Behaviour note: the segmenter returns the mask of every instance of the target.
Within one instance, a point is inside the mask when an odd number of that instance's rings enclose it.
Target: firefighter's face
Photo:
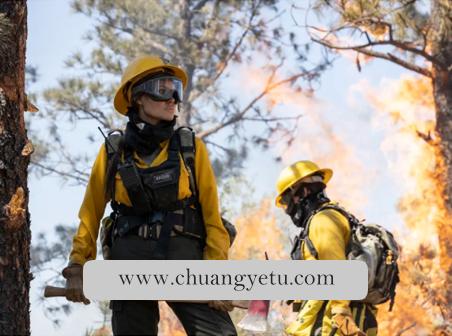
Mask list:
[[[289,188],[282,196],[282,203],[286,205],[287,206],[295,204],[297,204],[304,198],[305,198],[311,193],[309,188],[308,188],[306,184],[299,183],[299,184]]]
[[[169,121],[173,120],[175,115],[177,106],[176,101],[173,97],[168,100],[164,101],[157,101],[153,99],[147,94],[143,94],[135,101],[138,105],[138,114],[141,119],[146,122],[150,124],[155,125],[162,121]],[[168,81],[168,88],[171,88],[172,82]]]

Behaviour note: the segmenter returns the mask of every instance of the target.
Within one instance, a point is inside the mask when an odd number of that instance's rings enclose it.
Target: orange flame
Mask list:
[[[356,148],[352,144],[347,144],[334,128],[327,113],[330,107],[314,98],[311,93],[295,89],[288,84],[278,86],[268,91],[265,97],[268,107],[274,108],[273,113],[283,116],[291,116],[302,114],[297,124],[298,132],[294,141],[288,146],[278,141],[286,136],[275,131],[271,140],[274,144],[275,152],[280,153],[285,166],[299,160],[311,160],[324,167],[332,168],[340,178],[333,178],[328,188],[328,193],[336,200],[352,211],[360,215],[364,206],[366,205],[367,199],[364,186],[369,186],[374,178],[374,173],[365,168],[356,152]],[[250,89],[262,88],[267,79],[264,72],[256,70],[251,70],[246,74],[250,81]],[[273,83],[279,82],[280,78],[274,78]],[[284,112],[276,107],[284,107]],[[343,190],[347,190],[347,195],[344,195]]]
[[[381,145],[381,149],[387,158],[389,169],[400,186],[403,192],[397,208],[404,221],[404,233],[399,235],[398,239],[404,249],[400,261],[401,281],[399,285],[394,311],[388,314],[385,307],[381,307],[379,316],[381,335],[392,335],[403,332],[404,335],[435,334],[443,333],[447,325],[448,303],[444,293],[448,284],[444,270],[451,262],[441,248],[441,239],[450,239],[448,224],[452,222],[451,215],[446,212],[443,196],[443,185],[440,178],[444,171],[444,164],[439,153],[437,137],[434,130],[435,124],[435,114],[430,80],[424,78],[410,77],[403,77],[399,80],[385,82],[383,87],[376,89],[359,83],[360,91],[365,97],[375,112],[373,120],[374,125],[386,131],[386,136]],[[271,108],[283,103],[289,110],[303,110],[303,117],[299,124],[303,137],[298,137],[289,148],[278,148],[286,165],[296,160],[307,158],[333,169],[341,179],[333,179],[329,189],[333,195],[333,199],[338,200],[354,212],[362,210],[364,196],[362,187],[369,183],[369,173],[355,155],[355,148],[344,141],[335,131],[324,112],[324,106],[310,97],[295,93],[289,86],[281,86],[268,92],[267,101]],[[262,72],[250,72],[255,85],[264,82],[265,78]],[[339,198],[347,189],[346,200]]]
[[[404,335],[444,335],[449,304],[445,296],[445,290],[448,286],[443,266],[449,264],[451,260],[440,260],[440,255],[447,257],[447,253],[438,253],[444,233],[442,229],[452,222],[452,218],[447,212],[444,203],[441,176],[444,170],[444,165],[439,152],[437,137],[435,133],[435,114],[431,83],[428,79],[404,75],[400,80],[384,82],[381,88],[373,89],[360,84],[361,90],[375,111],[375,124],[386,130],[387,135],[381,146],[389,161],[389,167],[405,192],[397,205],[407,230],[398,238],[403,248],[403,254],[400,260],[401,281],[398,288],[394,313],[388,313],[382,308],[379,318],[382,335],[393,335],[404,330]]]

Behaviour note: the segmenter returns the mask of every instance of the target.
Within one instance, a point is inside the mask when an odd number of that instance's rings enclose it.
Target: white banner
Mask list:
[[[299,299],[340,300],[361,300],[367,295],[368,277],[367,265],[360,261],[304,261],[246,260],[242,261],[224,260],[116,260],[102,261],[88,261],[84,266],[84,275],[83,290],[87,298],[97,300],[252,300],[260,299],[277,300]]]

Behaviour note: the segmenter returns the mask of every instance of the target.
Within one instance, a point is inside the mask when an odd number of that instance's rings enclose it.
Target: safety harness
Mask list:
[[[194,132],[189,127],[181,127],[175,131],[174,135],[169,139],[168,159],[159,166],[147,168],[139,168],[134,161],[132,150],[123,149],[123,160],[118,165],[117,169],[133,207],[120,204],[112,197],[111,205],[113,212],[110,216],[114,223],[114,228],[112,233],[113,239],[117,236],[121,237],[129,233],[133,232],[144,238],[157,239],[157,246],[154,252],[154,259],[166,259],[170,237],[179,234],[197,239],[204,245],[206,236],[201,207],[197,195],[196,180],[194,176],[195,150]],[[189,175],[190,187],[192,195],[186,199],[178,200],[180,169],[181,160],[178,153],[182,154],[183,161]],[[122,133],[110,132],[106,140],[107,157],[110,161],[112,156],[120,150],[120,143],[123,137]],[[158,152],[150,156],[156,158]]]

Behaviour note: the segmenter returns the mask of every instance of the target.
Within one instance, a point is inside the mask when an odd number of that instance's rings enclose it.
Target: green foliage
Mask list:
[[[447,70],[450,64],[449,54],[451,49],[450,44],[450,33],[452,29],[452,22],[450,18],[450,2],[440,0],[436,1],[412,0],[317,0],[312,3],[312,8],[322,22],[328,21],[327,28],[308,26],[312,39],[332,50],[353,50],[360,54],[370,57],[385,59],[428,77],[433,77],[434,73],[429,69],[436,66],[439,71]],[[357,58],[357,66],[360,71],[359,56]]]
[[[260,201],[260,194],[256,199],[254,186],[242,175],[232,176],[219,182],[219,195],[222,211],[223,209],[222,215],[230,220],[238,217],[242,214],[257,207],[257,202]],[[240,202],[236,201],[240,199]]]
[[[358,29],[364,26],[371,30],[381,29],[381,25],[391,24],[393,37],[400,40],[415,42],[421,42],[430,18],[429,13],[426,9],[427,3],[422,0],[345,0],[332,2],[324,0],[317,0],[314,6],[320,15],[324,16],[332,12],[336,14],[336,24],[354,26]]]

